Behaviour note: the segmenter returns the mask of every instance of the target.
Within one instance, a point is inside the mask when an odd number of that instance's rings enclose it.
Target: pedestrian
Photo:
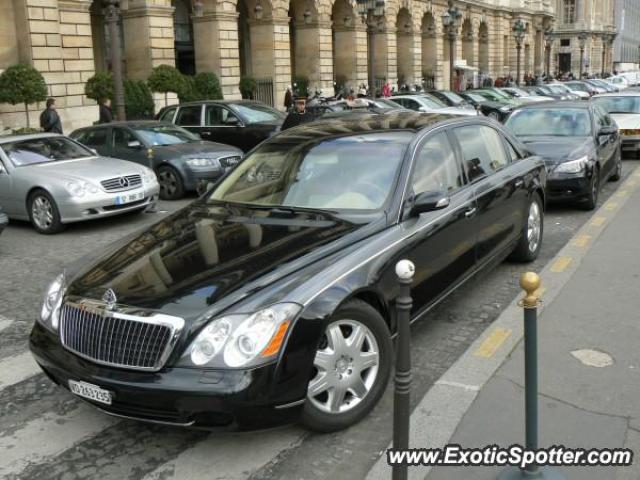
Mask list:
[[[99,117],[98,124],[102,124],[109,123],[113,121],[113,114],[111,108],[111,101],[108,97],[100,101],[99,108]]]
[[[55,133],[62,134],[63,132],[60,117],[57,112],[54,98],[48,98],[46,102],[46,109],[41,113],[40,118],[40,126],[44,132]]]
[[[291,108],[293,105],[293,96],[291,88],[291,86],[288,86],[285,94],[284,101],[284,106],[287,112],[291,110]]]
[[[382,87],[381,96],[386,98],[391,97],[391,88],[389,82],[385,80],[385,81]]]
[[[358,95],[359,98],[363,98],[367,96],[367,88],[365,84],[364,83],[360,86],[359,90]]]
[[[295,100],[294,108],[287,116],[284,121],[282,125],[281,130],[285,130],[306,123],[313,121],[314,117],[313,113],[306,109],[306,99],[301,97]]]

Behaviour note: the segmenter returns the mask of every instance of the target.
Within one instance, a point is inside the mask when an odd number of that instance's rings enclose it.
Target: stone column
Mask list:
[[[306,77],[309,81],[310,89],[322,88],[326,93],[333,93],[332,83],[333,79],[333,63],[332,36],[330,23],[325,21],[308,23],[304,21],[296,21],[295,27],[296,31],[295,46],[295,75]]]
[[[153,67],[163,64],[175,66],[175,59],[173,21],[173,8],[170,0],[130,0],[127,10],[122,11],[124,35],[124,47],[125,73],[127,78],[146,80],[150,74]]]
[[[368,71],[369,67],[368,60],[368,49],[367,30],[366,25],[362,24],[362,22],[355,20],[356,24],[354,33],[355,37],[354,47],[355,53],[356,83],[358,87],[362,84],[368,85]]]
[[[366,28],[360,25],[359,19],[355,19],[357,25],[353,25],[354,19],[350,19],[348,24],[343,23],[334,25],[335,43],[333,46],[333,53],[334,63],[333,68],[336,78],[342,77],[346,80],[346,84],[357,91],[360,84],[367,84],[367,57]],[[362,31],[362,41],[360,41],[359,36]],[[363,64],[359,69],[359,62]],[[363,57],[364,62],[360,62]]]

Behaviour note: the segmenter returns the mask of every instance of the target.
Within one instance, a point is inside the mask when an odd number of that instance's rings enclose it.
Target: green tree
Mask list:
[[[100,72],[89,78],[85,85],[85,95],[89,98],[95,100],[96,102],[100,102],[106,99],[114,100],[114,84],[112,74],[109,72]]]
[[[201,100],[216,100],[223,99],[223,94],[219,79],[214,73],[208,72],[197,73],[193,79],[195,89]]]
[[[153,118],[155,105],[151,91],[145,81],[139,80],[124,80],[124,86],[126,117],[131,120],[148,119]]]
[[[44,79],[41,73],[31,65],[19,64],[7,68],[0,76],[0,102],[7,103],[14,105],[21,103],[24,104],[27,121],[27,127],[30,127],[30,120],[28,106],[33,103],[46,100],[47,96],[47,87]]]
[[[159,65],[153,69],[148,81],[149,88],[154,92],[165,93],[165,105],[168,105],[168,92],[176,92],[179,97],[186,87],[186,83],[182,74],[176,68],[169,65]]]
[[[257,89],[257,82],[253,77],[247,76],[240,79],[239,88],[243,99],[253,99],[255,92]]]
[[[184,85],[181,92],[178,94],[180,103],[201,100],[200,96],[196,88],[195,81],[193,76],[184,75]]]

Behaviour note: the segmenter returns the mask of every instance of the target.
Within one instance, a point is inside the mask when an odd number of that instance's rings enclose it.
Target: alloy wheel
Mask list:
[[[380,351],[374,335],[368,327],[358,321],[346,319],[342,319],[329,324],[315,357],[314,364],[316,374],[309,384],[307,398],[320,410],[329,413],[343,413],[352,409],[362,401],[374,386],[377,377],[380,358]]]
[[[178,179],[175,174],[171,169],[166,168],[159,171],[158,176],[160,187],[161,192],[164,197],[173,197],[178,189]]]
[[[540,206],[536,201],[532,202],[530,207],[529,212],[527,227],[527,238],[530,252],[535,252],[537,249],[540,241],[541,231],[541,219]]]
[[[32,218],[37,227],[42,230],[48,230],[52,225],[54,220],[53,215],[53,207],[50,202],[46,197],[38,195],[34,199],[32,203]]]

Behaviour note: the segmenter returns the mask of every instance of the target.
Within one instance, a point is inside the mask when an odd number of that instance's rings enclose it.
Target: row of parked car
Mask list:
[[[158,198],[173,200],[181,198],[188,192],[202,192],[237,166],[246,153],[278,132],[285,116],[282,112],[254,101],[203,101],[170,106],[161,110],[154,121],[117,122],[78,129],[68,137],[42,134],[0,139],[0,205],[8,217],[30,221],[40,233],[57,233],[68,223],[134,211],[145,211],[154,205]],[[331,118],[357,114],[387,114],[410,111],[468,116],[485,115],[521,132],[531,149],[554,163],[585,153],[598,162],[605,177],[619,170],[619,160],[608,163],[618,144],[617,124],[621,124],[625,150],[636,151],[640,142],[640,119],[637,92],[616,93],[618,88],[602,80],[588,80],[527,87],[481,88],[458,93],[444,90],[435,90],[417,94],[400,94],[388,99],[363,98],[322,103],[313,107],[318,117]],[[564,197],[583,195],[586,185],[563,185]],[[597,200],[598,185],[589,184],[591,195],[587,205],[593,206]],[[522,130],[520,122],[528,116],[542,121]],[[582,171],[593,184],[592,164]],[[525,133],[552,126],[545,134]],[[582,144],[589,135],[591,148]],[[574,102],[593,98],[593,102]],[[566,151],[572,144],[575,152]],[[523,109],[538,105],[539,109]]]

